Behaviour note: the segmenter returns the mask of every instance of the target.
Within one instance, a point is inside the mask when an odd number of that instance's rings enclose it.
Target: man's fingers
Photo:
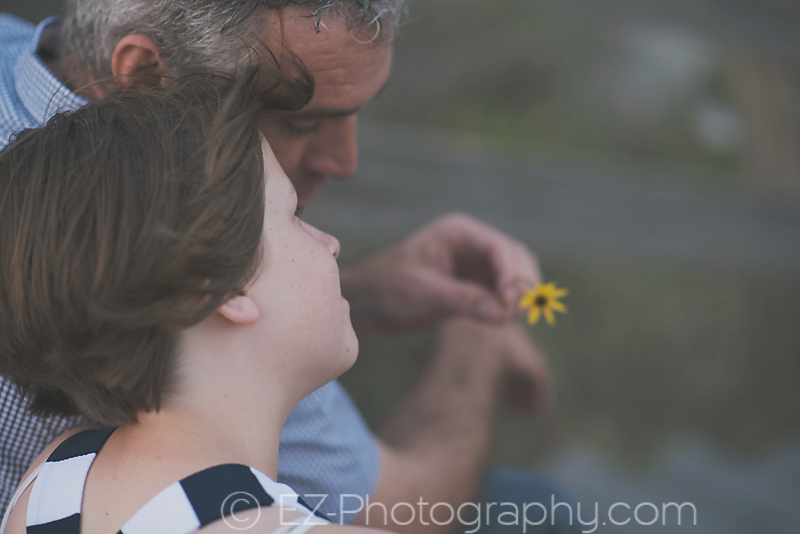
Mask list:
[[[555,392],[550,367],[546,358],[527,333],[518,325],[513,325],[507,331],[507,340],[509,344],[510,372],[509,388],[516,391],[512,393],[515,406],[526,411],[544,413],[550,411],[554,403]]]
[[[470,217],[461,215],[448,218],[446,224],[452,226],[454,241],[461,250],[465,262],[470,258],[477,262],[486,262],[491,266],[494,289],[497,297],[504,305],[507,314],[512,315],[518,313],[516,306],[524,291],[541,281],[538,261],[532,251],[522,243],[483,223]]]
[[[494,287],[497,297],[505,306],[509,314],[513,315],[518,313],[516,305],[526,290],[541,282],[541,274],[538,261],[535,254],[524,244],[481,222],[470,218],[459,219],[461,227],[461,245],[472,250],[473,257],[482,255],[492,268],[494,281]]]
[[[443,276],[429,280],[430,286],[438,295],[440,302],[444,305],[443,315],[458,315],[470,317],[484,321],[497,321],[509,318],[502,303],[497,299],[495,294],[479,284],[468,281],[455,279]]]
[[[508,379],[507,387],[509,394],[509,403],[516,409],[528,413],[532,413],[540,409],[539,388],[538,384],[528,376],[514,375]]]
[[[521,311],[517,307],[517,303],[526,291],[542,280],[537,260],[533,253],[523,245],[519,243],[510,243],[508,246],[509,252],[503,255],[498,255],[497,260],[493,260],[496,272],[496,289],[505,306],[509,308],[512,313],[517,314]]]

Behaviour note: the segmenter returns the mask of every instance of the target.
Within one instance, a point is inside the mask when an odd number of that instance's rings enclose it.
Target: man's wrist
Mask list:
[[[439,331],[439,340],[441,350],[437,351],[437,357],[440,365],[450,368],[455,372],[479,382],[494,391],[501,382],[506,366],[506,351],[503,346],[504,341],[503,334],[504,327],[495,325],[489,325],[465,318],[450,319]]]

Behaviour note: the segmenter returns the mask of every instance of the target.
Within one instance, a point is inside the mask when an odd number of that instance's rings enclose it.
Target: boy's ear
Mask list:
[[[160,54],[160,50],[151,37],[140,34],[132,34],[124,37],[118,42],[114,50],[111,61],[112,74],[120,86],[129,86],[138,90],[143,90],[154,86],[161,85],[170,74],[166,68]]]
[[[238,324],[254,324],[260,317],[260,312],[256,304],[247,291],[243,291],[238,295],[228,300],[217,309],[217,312],[231,322]]]

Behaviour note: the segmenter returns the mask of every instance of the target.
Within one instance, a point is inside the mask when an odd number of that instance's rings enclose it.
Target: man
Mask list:
[[[331,518],[406,532],[453,532],[455,521],[434,523],[422,504],[447,503],[454,507],[475,498],[484,470],[502,381],[511,375],[514,391],[507,391],[523,408],[543,408],[548,401],[549,369],[522,329],[509,322],[517,315],[516,303],[524,289],[540,279],[536,260],[524,245],[465,215],[449,215],[431,223],[396,246],[342,271],[342,290],[351,303],[353,322],[360,335],[379,329],[397,330],[438,327],[438,337],[427,372],[379,433],[372,436],[342,388],[335,381],[305,399],[290,416],[282,434],[280,476]],[[39,124],[58,109],[74,108],[120,84],[145,87],[161,78],[201,70],[234,71],[253,60],[291,72],[302,62],[316,81],[314,95],[301,112],[265,116],[262,131],[298,191],[300,206],[306,206],[328,179],[347,180],[357,168],[356,114],[386,84],[391,65],[391,40],[405,0],[175,0],[167,3],[138,0],[67,0],[67,17],[63,23],[51,18],[35,28],[11,17],[0,17],[0,136],[5,139],[18,130]],[[2,504],[7,503],[22,472],[46,443],[81,420],[41,420],[29,417],[11,384],[2,382],[0,390]],[[396,503],[407,503],[421,510],[412,517],[407,507],[390,514],[361,508],[366,498],[393,511]]]

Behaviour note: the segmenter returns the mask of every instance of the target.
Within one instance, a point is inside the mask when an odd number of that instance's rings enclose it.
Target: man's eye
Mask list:
[[[320,123],[318,120],[298,120],[294,121],[288,120],[282,123],[285,134],[292,136],[300,136],[312,134],[319,129]]]

